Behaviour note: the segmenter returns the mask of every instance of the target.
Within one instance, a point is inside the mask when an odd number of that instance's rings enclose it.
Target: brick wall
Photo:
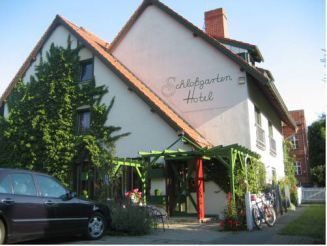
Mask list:
[[[292,129],[285,125],[283,125],[283,137],[288,138],[294,142],[296,146],[292,151],[291,154],[295,155],[296,161],[300,164],[300,168],[301,172],[296,176],[300,185],[307,185],[311,184],[310,175],[310,168],[308,156],[308,148],[307,129],[304,112],[304,110],[297,110],[293,111],[289,111],[296,123],[297,127],[296,133]]]

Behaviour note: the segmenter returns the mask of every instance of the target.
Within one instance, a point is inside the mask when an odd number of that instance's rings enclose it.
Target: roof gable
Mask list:
[[[296,126],[294,121],[290,115],[289,116],[288,110],[271,79],[272,76],[270,76],[266,73],[249,64],[236,54],[231,51],[223,45],[217,40],[209,36],[203,31],[164,4],[157,0],[144,0],[142,4],[138,8],[127,22],[120,32],[117,35],[109,47],[109,51],[113,52],[120,42],[132,27],[137,20],[142,14],[149,5],[154,5],[169,15],[178,22],[182,24],[186,28],[193,32],[194,36],[199,36],[217,50],[239,65],[241,70],[245,70],[249,75],[253,77],[260,87],[265,95],[273,105],[282,121],[286,123],[291,127],[295,129]],[[250,43],[246,45],[250,48]]]
[[[124,66],[112,55],[107,51],[108,47],[108,43],[82,28],[75,25],[71,22],[58,15],[57,15],[55,19],[39,41],[7,88],[0,100],[0,104],[5,101],[18,82],[24,75],[44,44],[55,29],[60,25],[64,26],[71,33],[87,48],[94,54],[125,83],[131,88],[163,118],[171,126],[175,129],[183,131],[185,135],[202,147],[212,147],[212,144],[203,137],[165,103],[149,88]]]

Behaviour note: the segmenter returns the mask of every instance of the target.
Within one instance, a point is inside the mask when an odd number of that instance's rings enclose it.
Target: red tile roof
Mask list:
[[[5,101],[17,83],[24,75],[33,59],[38,53],[45,42],[55,28],[59,25],[63,25],[81,42],[94,53],[114,72],[130,87],[132,87],[141,98],[149,104],[172,126],[177,130],[180,130],[184,132],[186,136],[202,147],[213,147],[213,145],[208,141],[198,132],[193,128],[181,117],[175,112],[165,103],[149,88],[131,72],[125,67],[112,55],[107,50],[108,46],[106,42],[84,29],[79,27],[62,17],[58,15],[42,37],[17,74],[8,87],[6,91],[0,100],[0,103]]]

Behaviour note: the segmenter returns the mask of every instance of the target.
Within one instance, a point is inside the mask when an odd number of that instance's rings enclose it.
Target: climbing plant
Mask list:
[[[295,174],[295,165],[294,167],[295,160],[295,156],[291,154],[292,144],[289,140],[284,140],[283,144],[284,158],[284,166],[285,176],[282,180],[278,181],[282,191],[282,196],[284,196],[284,192],[285,186],[286,185],[291,188],[290,189],[291,201],[293,204],[297,204],[297,199],[298,201],[297,194],[297,180]]]
[[[7,118],[0,117],[0,166],[23,168],[45,172],[55,176],[68,186],[72,185],[70,174],[73,167],[73,163],[86,156],[94,167],[103,172],[110,172],[109,161],[115,153],[115,142],[130,133],[117,134],[122,128],[114,126],[107,126],[106,122],[110,123],[109,114],[114,104],[114,97],[108,106],[102,102],[102,97],[109,92],[104,86],[96,86],[95,79],[80,84],[80,62],[79,52],[82,47],[72,48],[70,38],[68,38],[67,48],[57,47],[53,43],[43,59],[42,53],[39,65],[35,65],[35,75],[30,77],[30,82],[19,81],[8,100],[9,114]],[[77,117],[77,109],[82,106],[90,107],[91,123],[89,130],[80,134],[76,131]]]
[[[247,190],[251,192],[252,193],[258,193],[262,191],[264,187],[265,183],[265,167],[263,163],[259,160],[255,159],[250,160],[252,161],[248,161],[247,168],[243,167],[239,162],[235,167],[235,193],[236,197],[240,199],[244,199],[245,194]]]

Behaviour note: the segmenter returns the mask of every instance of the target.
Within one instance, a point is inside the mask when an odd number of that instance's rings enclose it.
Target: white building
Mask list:
[[[116,147],[118,157],[139,158],[139,151],[163,150],[176,140],[181,131],[192,141],[201,147],[207,148],[237,144],[259,154],[266,166],[267,181],[271,182],[273,175],[278,179],[284,177],[282,122],[294,128],[295,125],[273,82],[273,77],[269,71],[256,67],[256,63],[263,61],[257,46],[227,38],[227,25],[224,11],[220,9],[206,12],[206,31],[201,30],[157,0],[145,0],[110,45],[82,28],[78,27],[61,17],[57,16],[19,71],[0,100],[2,112],[5,116],[9,114],[6,100],[20,77],[26,82],[35,71],[35,66],[40,60],[41,48],[44,54],[51,44],[66,46],[68,34],[72,36],[73,46],[80,42],[85,46],[80,53],[82,64],[88,64],[92,67],[93,75],[99,85],[106,85],[111,92],[102,99],[109,104],[112,97],[116,97],[115,105],[110,115],[111,125],[121,126],[123,130],[132,134],[119,141]],[[195,208],[190,205],[196,196],[195,190],[190,190],[189,196],[182,202],[173,201],[180,195],[171,191],[173,186],[179,182],[170,176],[174,171],[171,166],[178,166],[175,161],[159,159],[162,163],[166,162],[166,174],[152,180],[150,194],[154,195],[156,189],[167,197],[170,211],[189,212],[196,212]],[[222,214],[226,203],[226,194],[215,182],[209,181],[205,183],[204,200],[205,214]],[[193,146],[179,142],[173,147],[189,151],[194,150]],[[179,166],[177,171],[181,172],[190,167],[190,161],[184,161],[183,167]]]

